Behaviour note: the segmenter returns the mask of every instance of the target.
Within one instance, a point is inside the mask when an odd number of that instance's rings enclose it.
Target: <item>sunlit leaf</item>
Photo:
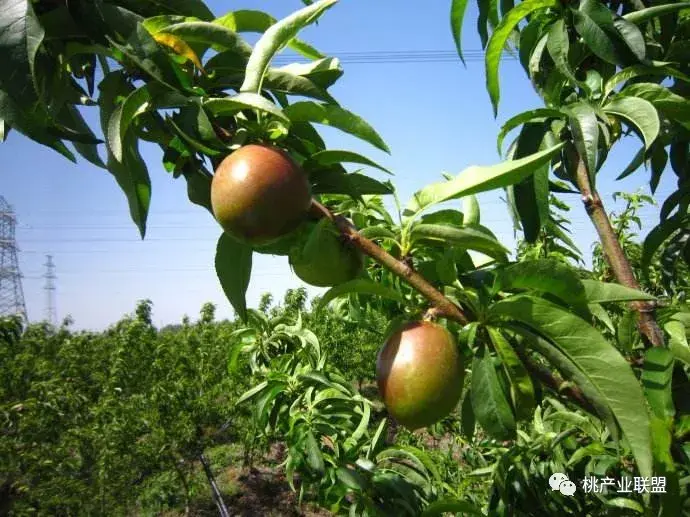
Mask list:
[[[499,67],[502,53],[507,43],[508,39],[520,21],[527,16],[536,11],[547,8],[555,8],[559,5],[557,0],[527,0],[520,3],[505,16],[500,22],[491,36],[486,49],[486,63],[487,89],[490,95],[495,114],[497,114],[498,105],[500,97],[499,88]]]
[[[359,138],[386,152],[390,152],[387,146],[383,140],[373,128],[363,119],[351,112],[339,106],[330,104],[321,104],[309,101],[302,101],[287,106],[284,110],[285,115],[293,122],[306,122],[322,124],[334,127]]]
[[[660,123],[657,111],[651,103],[643,99],[636,97],[619,96],[614,99],[602,107],[605,112],[619,116],[625,119],[636,127],[641,134],[647,150],[658,136],[660,129]]]
[[[245,80],[241,87],[241,92],[260,92],[264,76],[274,55],[283,48],[297,35],[300,30],[314,22],[328,9],[334,5],[338,0],[321,0],[298,11],[279,21],[266,30],[254,47],[247,65]]]
[[[466,169],[450,181],[431,184],[414,194],[406,209],[412,213],[416,213],[428,207],[441,202],[508,186],[516,183],[533,173],[535,169],[550,161],[553,156],[561,150],[563,144],[559,144],[551,148],[517,160],[509,160],[493,166],[473,166]]]
[[[327,291],[320,300],[316,310],[321,310],[333,300],[343,295],[356,294],[368,294],[387,298],[401,302],[402,297],[401,293],[396,290],[386,287],[381,284],[368,279],[359,278],[344,283],[334,287]]]

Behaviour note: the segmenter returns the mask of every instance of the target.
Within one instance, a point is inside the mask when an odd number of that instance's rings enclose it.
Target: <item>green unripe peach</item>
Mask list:
[[[303,281],[313,286],[324,287],[334,286],[351,280],[358,276],[363,269],[364,261],[360,252],[343,241],[341,237],[330,221],[322,219],[312,230],[303,246],[294,247],[289,256],[289,262],[296,275]]]

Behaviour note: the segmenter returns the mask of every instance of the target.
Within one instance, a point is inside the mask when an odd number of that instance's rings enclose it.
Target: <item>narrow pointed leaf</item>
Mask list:
[[[428,224],[422,223],[414,226],[411,233],[412,242],[435,242],[449,244],[456,246],[462,249],[469,249],[481,252],[499,261],[506,261],[509,251],[495,239],[482,232],[469,227],[457,228],[440,224]]]
[[[142,86],[127,96],[125,100],[111,115],[108,125],[107,141],[108,145],[116,160],[122,161],[123,153],[123,143],[127,132],[136,116],[146,110],[149,104],[150,96],[149,90],[147,86]]]
[[[487,46],[485,63],[487,80],[487,87],[492,103],[495,116],[497,112],[500,97],[499,84],[499,68],[501,56],[510,36],[520,21],[527,16],[536,11],[547,8],[556,8],[559,4],[557,0],[526,0],[515,7],[502,19],[491,36]]]
[[[421,516],[422,517],[442,517],[448,513],[453,514],[461,513],[463,515],[468,515],[483,516],[485,515],[480,508],[469,502],[453,499],[442,499],[434,502],[427,506]]]
[[[509,342],[498,329],[489,327],[487,330],[495,351],[500,359],[510,383],[510,389],[516,416],[518,420],[524,420],[530,418],[536,406],[535,392],[531,377],[517,354]]]
[[[332,150],[328,149],[311,155],[308,160],[304,165],[305,171],[315,166],[322,167],[326,167],[337,164],[344,163],[354,163],[371,166],[389,174],[393,174],[389,170],[366,157],[354,152],[342,150]]]
[[[241,92],[260,92],[264,76],[274,55],[288,44],[298,33],[301,29],[317,20],[324,12],[335,4],[338,0],[321,0],[304,8],[277,22],[267,29],[256,44],[249,59],[247,66],[245,80],[241,87]]]
[[[622,17],[630,22],[634,23],[638,25],[651,19],[676,12],[685,9],[690,9],[690,2],[680,2],[676,3],[671,3],[654,6],[638,10],[626,14]]]
[[[585,291],[585,297],[588,303],[627,302],[625,301],[648,300],[655,300],[656,298],[650,294],[615,283],[609,283],[583,279],[581,282]]]
[[[307,122],[328,125],[357,137],[386,152],[391,152],[383,140],[373,128],[364,120],[355,114],[336,105],[328,104],[321,104],[309,101],[302,101],[287,106],[284,110],[285,115],[293,122]]]
[[[575,308],[583,318],[589,317],[587,294],[584,286],[575,269],[558,260],[550,259],[539,259],[537,260],[521,261],[501,269],[497,273],[494,289],[498,291],[503,290],[509,291],[514,290],[532,290],[552,295]]]
[[[327,291],[320,300],[316,310],[322,310],[331,301],[343,295],[356,294],[368,294],[382,297],[398,301],[401,301],[402,297],[401,293],[393,289],[386,287],[379,283],[366,279],[355,279],[334,287]]]
[[[222,289],[239,317],[245,322],[247,318],[246,293],[251,276],[252,264],[252,249],[248,246],[235,240],[223,232],[218,241],[215,258],[215,267]]]
[[[465,63],[464,57],[462,51],[462,32],[465,13],[467,8],[468,0],[452,0],[450,17],[451,29],[457,52],[464,65]]]
[[[519,114],[513,117],[504,123],[497,138],[497,145],[499,154],[502,154],[502,146],[505,136],[512,130],[522,124],[533,121],[536,122],[545,122],[550,119],[555,118],[564,118],[566,115],[559,110],[550,108],[539,108],[534,110],[530,110]]]
[[[179,37],[188,44],[199,44],[206,48],[210,47],[219,52],[230,51],[247,60],[252,52],[252,47],[246,42],[236,33],[222,26],[209,22],[205,22],[201,21],[197,22],[191,22],[185,22],[171,25],[165,28],[163,32]],[[197,57],[201,57],[199,53]]]
[[[590,178],[593,178],[596,171],[598,145],[599,139],[599,128],[596,113],[592,107],[588,103],[580,102],[567,108],[570,115],[570,123],[574,138],[576,147],[580,155],[584,158]]]
[[[559,144],[551,148],[520,159],[507,161],[491,166],[473,166],[466,169],[450,181],[432,184],[414,194],[413,199],[407,204],[407,210],[416,213],[432,205],[445,201],[500,188],[517,183],[534,172],[534,169],[550,161],[553,156],[562,148],[563,144]]]
[[[463,225],[476,225],[480,224],[480,207],[476,195],[469,195],[462,198],[463,202]]]
[[[234,113],[247,109],[255,109],[272,115],[289,124],[290,121],[283,110],[270,101],[260,95],[252,93],[241,93],[230,97],[210,99],[204,103],[204,107],[215,115],[220,115]]]
[[[645,353],[641,380],[647,400],[654,414],[659,418],[663,420],[673,419],[675,412],[672,396],[671,384],[673,375],[674,357],[672,353],[669,349],[658,347],[648,349]]]
[[[487,355],[482,358],[475,357],[472,367],[471,386],[471,393],[472,407],[477,421],[490,436],[502,440],[509,440],[515,438],[516,428],[515,418],[509,403],[499,381],[492,357]]]

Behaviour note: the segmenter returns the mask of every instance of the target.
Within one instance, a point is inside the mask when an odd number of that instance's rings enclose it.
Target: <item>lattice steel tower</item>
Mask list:
[[[2,195],[0,197],[0,316],[19,315],[26,321],[27,314],[22,285],[22,275],[19,268],[18,257],[18,248],[15,233],[17,221],[14,211]]]
[[[46,292],[46,318],[49,323],[53,325],[57,325],[57,315],[55,295],[56,288],[55,281],[56,277],[55,272],[55,265],[53,262],[51,255],[47,255],[47,262],[44,264],[46,268],[46,272],[43,276],[47,280],[44,289]]]

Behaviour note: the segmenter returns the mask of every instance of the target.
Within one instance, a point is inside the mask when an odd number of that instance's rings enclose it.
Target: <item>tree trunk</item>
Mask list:
[[[571,154],[572,163],[576,164],[575,178],[587,213],[599,236],[604,255],[618,282],[623,285],[635,289],[640,288],[629,261],[623,250],[610,221],[602,201],[595,188],[592,187],[584,160],[578,152],[572,149]],[[631,304],[632,308],[638,312],[638,328],[648,343],[654,346],[664,346],[664,337],[656,322],[654,314],[655,306],[652,302],[637,301]]]
[[[210,485],[214,502],[219,510],[219,515],[222,517],[231,517],[225,504],[210,467],[203,453],[200,453],[199,458],[202,465],[208,481]]]

